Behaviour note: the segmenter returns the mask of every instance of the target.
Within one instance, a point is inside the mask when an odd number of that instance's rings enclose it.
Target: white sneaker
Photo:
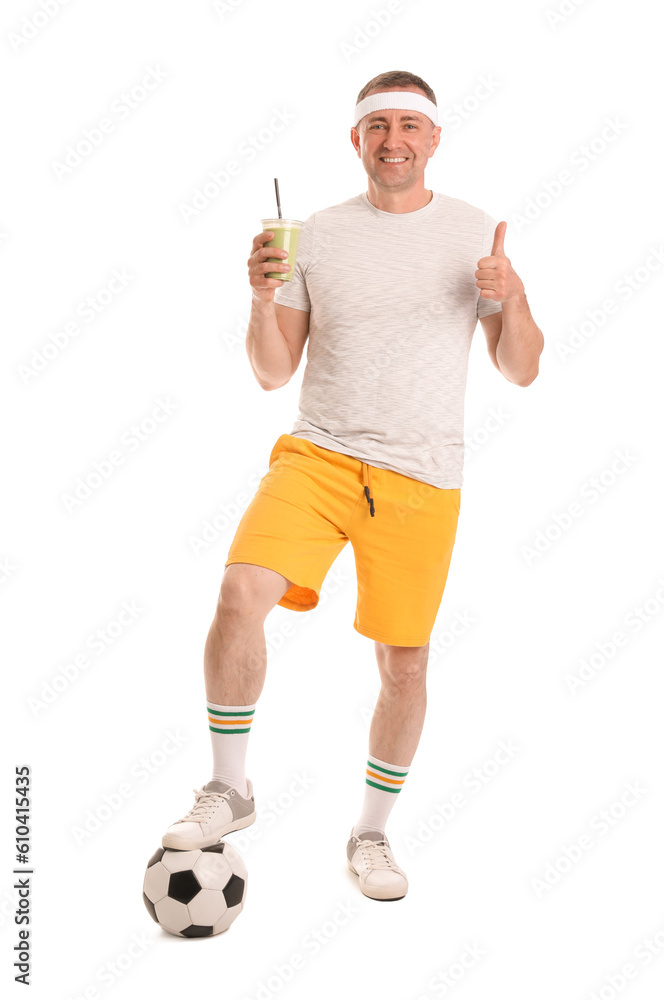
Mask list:
[[[162,847],[180,850],[195,850],[214,845],[227,833],[245,828],[253,823],[256,817],[252,783],[247,779],[248,793],[247,797],[241,796],[237,790],[226,783],[216,779],[210,781],[200,789],[194,789],[196,798],[195,804],[188,813],[168,828],[162,839]]]
[[[394,900],[403,898],[408,890],[408,880],[402,869],[398,867],[386,836],[378,831],[370,831],[357,838],[352,832],[347,847],[348,868],[359,877],[360,890],[368,897],[380,900]]]

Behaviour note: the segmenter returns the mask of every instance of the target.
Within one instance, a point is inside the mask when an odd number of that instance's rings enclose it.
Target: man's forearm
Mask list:
[[[525,293],[521,293],[502,302],[502,328],[496,349],[496,359],[501,372],[512,382],[524,386],[530,384],[538,374],[539,366],[539,357],[542,351],[544,341],[542,333],[532,317]]]
[[[287,343],[277,324],[275,306],[274,302],[264,302],[252,296],[252,305],[246,337],[246,349],[252,369],[261,387],[266,390],[278,388],[290,380],[292,373],[292,357]]]

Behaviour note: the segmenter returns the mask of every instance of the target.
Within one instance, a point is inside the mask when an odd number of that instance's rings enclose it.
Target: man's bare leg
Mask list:
[[[427,699],[426,686],[426,672],[429,650],[429,645],[417,647],[392,646],[376,642],[376,654],[381,681],[381,688],[372,719],[369,738],[369,753],[378,758],[406,765],[411,763],[420,739],[425,716]]]
[[[197,795],[195,804],[190,812],[168,828],[162,839],[162,846],[182,850],[191,850],[212,845],[227,833],[243,828],[254,822],[256,815],[252,787],[245,774],[245,758],[255,704],[263,688],[266,670],[266,649],[264,623],[266,616],[292,584],[287,578],[265,567],[234,562],[226,567],[214,618],[207,637],[204,653],[204,671],[208,714],[213,756],[212,778]]]
[[[421,735],[426,709],[426,673],[429,645],[418,647],[393,646],[376,642],[376,654],[381,680],[381,687],[371,723],[369,741],[369,757],[366,765],[364,802],[360,816],[352,831],[346,848],[349,868],[358,875],[361,891],[367,896],[378,899],[401,899],[408,890],[407,876],[397,864],[385,834],[385,824],[406,777]]]
[[[210,702],[231,705],[254,704],[262,691],[266,670],[266,649],[264,622],[269,612],[292,584],[287,578],[265,567],[242,563],[234,563],[225,568],[214,618],[207,637],[204,652],[204,672],[206,695]]]
[[[393,646],[376,642],[376,654],[381,681],[381,688],[372,719],[369,737],[369,758],[366,765],[364,803],[360,817],[354,828],[355,834],[371,831],[384,832],[387,819],[403,785],[420,738],[426,710],[426,669],[430,644],[418,647]]]

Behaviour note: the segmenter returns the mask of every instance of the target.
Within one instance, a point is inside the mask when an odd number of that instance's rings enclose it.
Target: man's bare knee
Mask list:
[[[407,647],[376,643],[376,654],[382,683],[393,687],[408,687],[425,683],[430,644],[414,647]]]
[[[232,563],[227,566],[223,575],[217,607],[216,618],[263,619],[293,584],[291,580],[267,567],[245,563]]]

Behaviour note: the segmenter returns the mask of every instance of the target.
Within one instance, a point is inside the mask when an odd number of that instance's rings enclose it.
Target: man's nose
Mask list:
[[[392,148],[400,144],[400,140],[397,128],[388,128],[384,135],[383,144],[387,147]]]

